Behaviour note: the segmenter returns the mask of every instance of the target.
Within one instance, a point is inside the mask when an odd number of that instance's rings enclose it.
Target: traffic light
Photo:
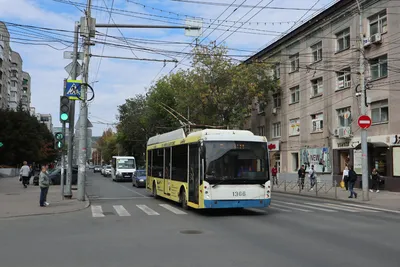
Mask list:
[[[69,122],[70,108],[70,101],[68,97],[66,96],[61,96],[60,99],[60,120],[62,123],[66,123]]]
[[[61,132],[57,132],[56,134],[55,132],[55,137],[56,141],[55,145],[56,149],[62,149],[64,146],[64,139],[65,139],[63,134]]]

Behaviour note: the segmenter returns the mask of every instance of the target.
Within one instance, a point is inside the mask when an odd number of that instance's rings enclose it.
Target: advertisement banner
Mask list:
[[[322,148],[304,148],[300,150],[301,158],[300,162],[303,166],[304,164],[307,172],[310,169],[311,165],[314,165],[314,170],[318,173],[329,173],[332,171],[331,168],[331,163],[330,152],[328,147],[324,147]]]

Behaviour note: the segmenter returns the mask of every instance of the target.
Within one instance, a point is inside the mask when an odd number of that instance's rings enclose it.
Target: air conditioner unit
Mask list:
[[[272,110],[272,114],[276,114],[277,112],[277,108],[273,108]]]
[[[371,45],[371,43],[370,38],[365,38],[364,37],[363,42],[364,47],[367,47]]]
[[[351,137],[351,131],[350,127],[341,127],[337,129],[338,131],[338,137],[341,138],[347,138]]]
[[[381,43],[382,41],[382,37],[380,33],[378,33],[373,35],[372,35],[370,39],[371,41],[371,43]]]

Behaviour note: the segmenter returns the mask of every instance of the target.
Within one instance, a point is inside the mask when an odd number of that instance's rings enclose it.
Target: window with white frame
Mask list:
[[[313,132],[319,132],[323,131],[323,113],[319,113],[317,114],[311,115],[312,131]]]
[[[311,80],[312,91],[311,93],[312,97],[322,95],[323,93],[323,78],[321,77],[313,80]]]
[[[295,153],[291,153],[292,169],[293,172],[297,172],[299,168],[299,153],[297,152],[293,152]]]
[[[278,123],[273,123],[272,128],[272,137],[274,138],[281,137],[281,122],[276,122]]]
[[[280,93],[276,93],[274,94],[273,95],[273,108],[280,108],[281,106],[281,95]]]
[[[336,46],[336,52],[339,52],[347,49],[350,48],[350,28],[348,28],[336,34],[336,41],[337,39]]]
[[[350,68],[346,68],[336,73],[337,77],[337,89],[335,90],[339,90],[351,87],[351,70]]]
[[[300,118],[296,118],[294,119],[290,119],[289,122],[289,136],[299,135],[300,133]]]
[[[259,126],[258,129],[258,135],[261,136],[265,136],[265,126]]]
[[[311,47],[313,58],[313,62],[316,62],[322,60],[322,41],[321,41],[316,44],[312,46]]]
[[[280,63],[276,63],[274,66],[274,78],[276,79],[280,79]]]
[[[299,70],[299,54],[297,54],[299,53],[295,54],[289,57],[290,63],[291,64],[290,68],[290,72],[294,72]]]
[[[389,116],[388,101],[387,99],[385,100],[379,101],[371,103],[371,115],[372,123],[384,123],[389,121]]]
[[[385,55],[369,60],[370,66],[370,71],[371,79],[374,80],[381,78],[387,77],[388,73],[388,66],[387,59],[387,55]]]
[[[300,99],[300,93],[299,86],[297,86],[290,89],[290,104],[298,103]]]
[[[338,126],[339,127],[347,127],[351,126],[351,107],[345,107],[347,108],[342,108],[337,110]]]
[[[369,26],[370,36],[371,36],[378,33],[386,33],[387,31],[387,15],[386,10],[383,11],[369,18]]]

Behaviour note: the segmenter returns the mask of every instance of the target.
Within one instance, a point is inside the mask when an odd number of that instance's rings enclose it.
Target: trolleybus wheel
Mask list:
[[[180,195],[181,205],[183,209],[188,209],[186,197],[186,193],[184,189],[182,189]]]
[[[154,198],[158,198],[157,193],[156,183],[153,182],[153,188],[152,193],[153,191],[153,196]]]

